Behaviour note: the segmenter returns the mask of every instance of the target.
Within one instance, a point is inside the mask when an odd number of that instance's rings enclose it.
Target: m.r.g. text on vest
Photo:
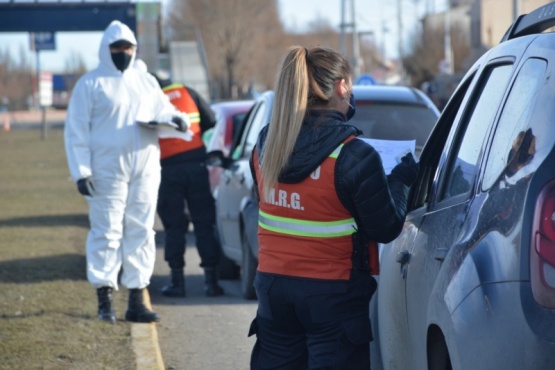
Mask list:
[[[278,206],[287,208],[291,208],[297,210],[304,210],[304,208],[301,204],[301,200],[299,194],[295,192],[288,194],[287,191],[280,189],[277,192],[277,199],[276,196],[276,189],[272,188],[269,193],[265,200],[267,203]]]

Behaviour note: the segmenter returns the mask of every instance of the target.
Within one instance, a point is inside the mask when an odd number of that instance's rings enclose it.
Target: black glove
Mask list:
[[[94,187],[91,176],[86,178],[78,179],[77,184],[77,188],[80,194],[84,196],[93,196],[94,191]]]
[[[177,130],[182,132],[186,132],[188,129],[188,127],[184,120],[180,117],[176,116],[173,116],[171,121],[176,124],[178,125]]]
[[[407,154],[401,158],[401,162],[395,166],[391,172],[391,175],[395,177],[405,184],[405,185],[410,186],[415,182],[418,176],[419,170],[419,164],[415,162],[415,160],[411,152]]]

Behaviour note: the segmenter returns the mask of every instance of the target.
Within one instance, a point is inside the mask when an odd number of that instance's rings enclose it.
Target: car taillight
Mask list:
[[[537,199],[534,216],[532,249],[530,247],[530,262],[531,284],[534,297],[539,304],[547,308],[555,308],[555,181],[551,181],[544,188]]]

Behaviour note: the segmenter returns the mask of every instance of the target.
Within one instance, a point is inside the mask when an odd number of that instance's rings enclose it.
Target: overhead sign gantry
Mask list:
[[[112,20],[117,19],[126,24],[135,32],[137,27],[136,14],[136,3],[128,1],[116,1],[94,2],[82,0],[43,1],[38,0],[0,0],[0,32],[47,32],[70,31],[99,31],[105,29]]]

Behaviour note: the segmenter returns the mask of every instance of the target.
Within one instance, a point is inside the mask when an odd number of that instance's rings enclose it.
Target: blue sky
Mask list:
[[[389,0],[355,0],[356,20],[357,28],[359,32],[373,31],[377,44],[384,46],[387,57],[395,57],[397,53],[396,31],[398,26],[397,17],[397,1]],[[74,52],[80,54],[90,70],[94,68],[98,62],[97,54],[102,32],[60,32],[56,34],[57,50],[53,51],[40,51],[39,60],[41,70],[55,72],[64,71],[66,62]],[[306,29],[309,23],[317,19],[324,19],[339,30],[341,7],[341,0],[279,0],[280,16],[288,30],[300,32]],[[426,9],[442,10],[446,0],[401,0],[403,12],[403,28],[407,31],[412,28],[419,14]],[[16,59],[22,48],[27,51],[34,64],[37,58],[29,49],[29,33],[1,33],[0,38],[0,50],[8,49]],[[350,5],[347,5],[347,22],[350,22]],[[168,0],[163,0],[164,5]],[[382,31],[387,28],[387,32]]]

